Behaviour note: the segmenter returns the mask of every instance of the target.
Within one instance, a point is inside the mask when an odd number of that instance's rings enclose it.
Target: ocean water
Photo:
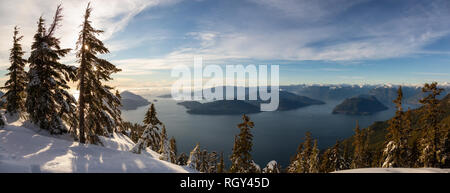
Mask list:
[[[366,127],[377,121],[383,121],[392,117],[395,113],[394,109],[391,109],[367,116],[347,115],[331,115],[332,109],[342,101],[325,101],[326,105],[315,105],[290,111],[272,112],[265,112],[249,115],[250,119],[255,122],[255,127],[251,130],[253,135],[253,147],[252,156],[256,163],[263,167],[271,160],[276,160],[284,167],[288,166],[290,157],[294,155],[298,146],[303,140],[305,132],[310,131],[314,138],[318,139],[319,148],[322,149],[333,145],[337,139],[343,139],[353,135],[353,131],[357,120],[361,127]],[[155,99],[159,100],[155,104],[158,118],[165,124],[169,136],[174,136],[177,142],[177,147],[179,152],[184,152],[188,154],[192,150],[196,143],[210,151],[224,152],[225,160],[228,161],[233,145],[235,135],[239,133],[237,126],[241,121],[241,115],[196,115],[188,114],[183,106],[177,105],[177,101],[170,99],[154,98],[143,95],[147,99],[152,102]],[[136,123],[141,123],[149,106],[144,106],[135,110],[121,112],[124,120]]]

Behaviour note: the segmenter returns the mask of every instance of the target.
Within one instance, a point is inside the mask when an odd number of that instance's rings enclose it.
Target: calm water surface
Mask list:
[[[361,127],[366,127],[376,121],[383,121],[388,119],[394,115],[394,110],[391,109],[367,116],[335,115],[331,114],[332,110],[340,101],[327,101],[325,105],[315,105],[290,111],[274,112],[265,112],[249,115],[251,120],[256,124],[251,133],[254,135],[252,156],[256,163],[263,167],[271,160],[275,160],[282,164],[282,168],[288,165],[290,157],[295,154],[297,147],[303,140],[304,135],[306,131],[312,132],[314,138],[318,139],[319,148],[325,148],[334,144],[337,139],[343,139],[352,135],[357,119]],[[241,121],[241,115],[193,115],[186,113],[186,109],[182,106],[176,104],[175,100],[157,98],[158,102],[154,102],[159,119],[165,124],[169,136],[174,136],[177,142],[178,151],[189,153],[197,142],[203,147],[211,151],[223,151],[227,159],[233,147],[234,137],[239,131],[237,126]],[[122,112],[122,117],[126,120],[136,123],[141,123],[149,106],[144,106],[135,110]],[[153,97],[142,95],[146,98],[153,102]]]

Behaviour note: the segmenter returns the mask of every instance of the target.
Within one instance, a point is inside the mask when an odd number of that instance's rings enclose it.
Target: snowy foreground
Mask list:
[[[362,169],[357,169],[343,170],[335,172],[333,173],[450,173],[450,169],[429,168],[428,168],[360,168]]]
[[[140,172],[159,173],[177,173],[196,172],[186,167],[180,166],[164,161],[158,159],[159,155],[149,149],[141,154],[134,154],[128,151],[135,145],[128,137],[120,134],[116,134],[111,138],[101,138],[105,147],[94,145],[86,145],[75,142],[68,136],[50,136],[47,131],[37,129],[34,125],[19,119],[9,117],[4,128],[0,128],[0,173],[12,172],[16,173],[29,172],[92,172],[96,173],[115,172],[123,172],[136,173]]]

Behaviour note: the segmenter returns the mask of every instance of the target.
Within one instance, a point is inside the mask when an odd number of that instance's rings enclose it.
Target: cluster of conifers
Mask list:
[[[278,173],[282,172],[295,173],[323,173],[349,169],[373,167],[402,167],[406,168],[421,167],[427,167],[446,168],[450,167],[450,132],[448,123],[442,122],[445,114],[443,108],[448,108],[436,97],[444,90],[437,87],[437,83],[424,84],[423,91],[425,97],[419,101],[423,106],[416,110],[403,111],[402,105],[403,91],[399,86],[397,99],[393,101],[396,105],[397,109],[395,116],[387,122],[387,128],[383,128],[386,132],[383,141],[375,141],[371,139],[373,132],[370,128],[360,129],[358,123],[356,124],[355,133],[351,138],[341,141],[337,141],[333,147],[320,151],[318,147],[317,140],[313,140],[311,132],[307,132],[304,140],[299,146],[296,154],[291,159],[291,163],[286,168],[282,168],[276,161],[270,161],[262,170],[252,159],[252,136],[250,129],[254,127],[254,123],[244,114],[242,118],[243,122],[238,125],[240,132],[236,137],[230,158],[231,164],[229,168],[225,168],[223,153],[219,154],[214,151],[210,153],[206,150],[200,150],[198,143],[188,156],[183,153],[177,156],[175,140],[173,137],[168,145],[164,126],[156,117],[156,113],[153,104],[147,113],[144,122],[144,126],[128,124],[127,128],[133,132],[128,134],[137,144],[133,151],[138,153],[147,146],[160,153],[162,159],[181,165],[186,165],[201,172],[216,173],[230,172],[235,173]],[[158,125],[162,126],[163,132],[162,136],[158,135]]]
[[[105,83],[111,79],[110,74],[121,71],[106,60],[97,57],[98,54],[104,54],[110,52],[97,37],[103,31],[93,28],[89,19],[92,9],[88,3],[84,16],[76,45],[76,55],[79,67],[71,66],[60,63],[61,58],[67,55],[72,50],[60,48],[60,40],[54,35],[62,20],[62,5],[58,5],[53,20],[50,26],[46,28],[45,21],[41,16],[38,20],[37,32],[34,37],[29,58],[23,59],[24,52],[20,43],[23,37],[19,35],[18,28],[15,27],[13,39],[14,43],[10,56],[9,79],[2,88],[6,91],[3,106],[9,114],[18,114],[25,117],[42,128],[53,134],[60,134],[70,132],[74,138],[82,143],[101,143],[98,136],[108,136],[117,131],[121,131],[121,122],[119,106],[121,105],[119,93]],[[68,92],[70,82],[76,82],[80,91],[78,101]],[[25,71],[25,64],[29,64],[29,71]]]
[[[124,132],[137,143],[131,152],[138,153],[148,147],[160,153],[162,159],[181,165],[187,165],[202,172],[219,172],[251,173],[258,172],[275,173],[283,171],[295,173],[306,173],[329,172],[351,168],[378,167],[449,167],[450,161],[449,125],[439,123],[442,114],[437,97],[442,91],[435,83],[424,85],[423,92],[429,94],[419,101],[424,106],[413,116],[411,110],[404,112],[402,108],[402,91],[400,86],[397,99],[393,102],[397,105],[396,115],[390,120],[382,151],[369,148],[371,129],[361,129],[357,126],[353,137],[346,141],[336,143],[333,147],[320,152],[317,146],[317,140],[313,141],[310,133],[306,133],[305,141],[300,144],[296,155],[292,158],[289,166],[283,170],[275,161],[270,161],[262,171],[252,159],[252,136],[250,129],[255,126],[248,116],[242,115],[243,122],[237,126],[241,132],[236,135],[229,168],[225,169],[223,154],[200,150],[198,143],[188,157],[184,153],[177,155],[175,138],[168,140],[164,124],[157,119],[154,104],[149,108],[143,126],[137,124],[123,123],[120,116],[120,94],[104,82],[111,80],[110,74],[121,71],[108,61],[97,57],[98,54],[105,54],[110,52],[96,36],[104,31],[93,28],[89,19],[92,8],[88,3],[78,40],[76,56],[79,67],[71,66],[60,63],[60,59],[68,54],[71,50],[61,48],[59,39],[53,36],[62,18],[62,8],[58,5],[53,21],[47,30],[43,17],[38,19],[38,28],[31,49],[30,57],[26,60],[20,42],[24,36],[19,36],[18,27],[14,28],[13,45],[10,56],[9,79],[2,88],[6,91],[2,105],[7,113],[25,116],[34,123],[53,134],[70,133],[82,143],[102,143],[97,136],[110,136],[114,132]],[[78,102],[68,91],[70,81],[77,82],[80,91]],[[413,130],[412,118],[420,120]],[[29,64],[29,71],[25,71],[25,64]]]

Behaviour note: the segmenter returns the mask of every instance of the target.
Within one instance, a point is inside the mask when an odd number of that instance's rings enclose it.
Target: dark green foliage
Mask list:
[[[150,140],[148,145],[150,146],[152,150],[157,151],[159,150],[161,141],[161,137],[159,131],[166,126],[157,118],[157,113],[155,109],[154,103],[152,103],[146,114],[144,119],[143,122],[146,128],[149,130],[150,136],[149,140]]]
[[[248,116],[244,115],[242,116],[243,122],[237,125],[241,132],[235,138],[234,146],[232,151],[230,173],[251,173],[256,172],[256,169],[252,163],[251,150],[252,152],[252,140],[253,136],[250,132],[250,129],[254,127],[254,123],[250,119]]]
[[[200,171],[201,159],[201,152],[199,144],[197,143],[193,150],[190,153],[188,161],[187,159],[186,165],[190,168],[194,169],[198,171]]]
[[[217,173],[225,173],[225,169],[224,160],[223,152],[222,151],[219,158],[219,162],[217,166]]]
[[[296,155],[291,159],[291,162],[287,169],[288,173],[315,173],[319,171],[319,161],[318,156],[317,141],[314,142],[314,147],[313,144],[313,140],[310,132],[306,132],[304,142],[299,145]]]
[[[341,170],[348,169],[348,165],[345,163],[345,159],[343,155],[343,150],[341,149],[340,142],[336,140],[336,144],[332,147],[330,151],[329,156],[331,167],[331,168],[333,171],[337,171]]]
[[[62,10],[61,6],[58,6],[52,23],[47,31],[44,25],[44,19],[41,17],[38,22],[38,29],[35,35],[31,50],[31,54],[29,58],[30,68],[27,77],[29,81],[26,90],[27,94],[26,103],[26,107],[30,120],[34,123],[39,125],[43,129],[48,130],[53,134],[61,134],[69,130],[63,122],[64,120],[69,126],[73,127],[77,124],[76,111],[76,101],[74,97],[66,91],[69,89],[68,82],[76,79],[76,72],[77,68],[59,63],[60,58],[65,56],[70,50],[60,48],[59,43],[59,39],[54,37],[55,32],[62,18],[61,12]]]
[[[408,167],[408,156],[409,152],[408,141],[410,133],[410,120],[409,122],[410,111],[404,113],[402,109],[402,102],[403,96],[402,87],[399,86],[397,99],[393,101],[396,106],[397,110],[395,115],[389,122],[388,132],[385,139],[385,147],[383,151],[383,162],[382,167]]]
[[[320,166],[319,171],[322,173],[327,173],[332,172],[334,171],[331,163],[330,156],[331,148],[327,148],[322,155],[321,159],[320,160]]]
[[[136,133],[138,135],[140,134],[139,138],[136,143],[135,147],[131,150],[132,152],[140,154],[141,150],[145,149],[145,148],[149,147],[154,151],[160,151],[161,149],[161,135],[159,134],[159,130],[161,130],[165,127],[163,123],[157,118],[157,114],[153,103],[148,110],[144,119],[144,126],[137,125],[136,124],[134,128],[138,129],[138,131],[130,131],[130,134],[135,137]],[[141,132],[140,132],[143,128],[141,127],[145,127],[144,128],[141,135]],[[167,136],[164,137],[167,139]],[[126,124],[129,125],[131,124]]]
[[[180,154],[177,159],[177,163],[178,165],[182,165],[182,166],[187,164],[187,162],[189,158],[184,152]]]
[[[111,74],[121,71],[109,62],[96,56],[98,54],[105,54],[110,52],[96,36],[104,32],[92,27],[89,19],[92,10],[89,3],[85,12],[84,19],[77,43],[78,50],[76,55],[79,60],[80,66],[77,72],[77,77],[79,80],[78,89],[80,90],[79,103],[79,120],[80,142],[83,143],[87,142],[97,144],[99,141],[98,136],[109,136],[114,132],[120,131],[121,127],[121,112],[119,108],[121,104],[120,95],[118,92],[110,92],[113,88],[103,83],[112,79]]]
[[[407,128],[406,131],[410,134],[406,133],[408,137],[407,141],[408,141],[407,149],[409,152],[407,156],[403,159],[408,163],[400,163],[406,167],[424,167],[424,163],[420,160],[420,155],[423,155],[423,147],[422,143],[425,141],[432,141],[423,133],[431,131],[424,128],[424,121],[429,118],[424,118],[427,113],[427,109],[429,106],[425,105],[420,108],[404,112],[402,117],[402,128]],[[367,128],[372,132],[368,141],[368,155],[372,161],[370,163],[370,167],[381,167],[385,159],[382,154],[386,144],[385,137],[388,133],[387,129],[390,125],[391,120],[380,122],[376,122]],[[448,145],[448,138],[445,137],[449,135],[450,115],[450,95],[445,96],[442,100],[438,101],[436,107],[438,112],[442,112],[437,118],[438,126],[440,129],[440,146],[442,150],[437,152],[442,156],[440,158],[441,166],[438,167],[444,167],[449,162],[444,162],[450,155],[448,151],[449,146],[445,144],[446,139]],[[343,141],[343,145],[348,145],[348,152],[351,153],[355,151],[355,147],[351,145],[355,140],[355,136],[354,136]],[[429,152],[433,155],[433,152]]]
[[[219,157],[217,153],[218,152],[212,151],[214,152],[209,153],[207,163],[208,161],[208,173],[217,173],[218,169],[218,162]]]
[[[200,147],[198,143],[190,153],[189,159],[188,160],[186,164],[189,167],[203,173],[217,173],[219,168],[217,152],[212,151],[214,152],[209,153],[206,149],[200,150]]]
[[[438,107],[439,101],[436,97],[444,90],[437,87],[437,83],[435,82],[431,84],[425,84],[422,90],[425,93],[429,93],[427,96],[420,100],[420,103],[424,105],[423,112],[424,113],[420,121],[422,126],[422,135],[423,137],[420,143],[421,154],[420,159],[424,167],[440,167],[442,164],[442,159],[444,150],[443,137],[445,135],[441,135],[441,129],[439,125],[439,119],[443,112]]]
[[[370,137],[369,139],[370,134],[370,130],[369,128],[360,130],[358,122],[354,131],[355,131],[353,144],[354,148],[354,153],[352,163],[352,168],[361,168],[370,167],[370,160],[369,143]]]
[[[6,112],[12,115],[12,114],[25,112],[25,99],[26,95],[25,91],[27,83],[27,78],[26,73],[24,69],[26,62],[23,58],[24,53],[22,50],[22,46],[20,42],[24,36],[19,36],[18,26],[14,27],[13,44],[13,48],[11,48],[10,56],[9,58],[11,65],[8,69],[8,73],[9,79],[5,82],[5,86],[1,88],[7,91],[1,98],[6,100]]]
[[[177,162],[177,150],[176,141],[174,137],[171,137],[170,142],[169,140],[170,146],[170,156],[169,154],[171,162],[176,164]]]
[[[175,152],[172,152],[171,145],[168,140],[166,129],[164,125],[163,125],[161,134],[160,135],[159,148],[158,152],[160,155],[160,159],[163,160],[171,162],[176,162],[175,158],[176,158]],[[173,149],[176,150],[176,149],[177,148]]]
[[[127,123],[126,121],[122,123],[123,130],[122,133],[126,135],[135,143],[137,143],[139,139],[142,135],[146,127],[140,124],[128,122]]]

